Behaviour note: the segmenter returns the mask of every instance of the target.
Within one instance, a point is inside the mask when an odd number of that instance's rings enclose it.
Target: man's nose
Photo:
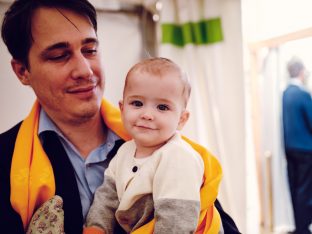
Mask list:
[[[92,77],[93,73],[93,71],[89,60],[81,54],[79,52],[79,55],[78,53],[73,61],[73,63],[72,78],[77,79],[82,79],[80,78],[89,79]]]

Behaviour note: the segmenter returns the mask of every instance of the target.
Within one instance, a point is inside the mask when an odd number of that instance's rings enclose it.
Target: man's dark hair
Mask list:
[[[27,67],[29,66],[28,61],[28,54],[33,42],[32,31],[31,27],[32,19],[34,13],[38,8],[43,7],[62,9],[70,10],[81,15],[88,17],[92,24],[93,28],[97,31],[97,27],[96,12],[94,6],[86,0],[15,0],[6,12],[3,21],[1,31],[2,38],[8,49],[13,58],[23,63]]]

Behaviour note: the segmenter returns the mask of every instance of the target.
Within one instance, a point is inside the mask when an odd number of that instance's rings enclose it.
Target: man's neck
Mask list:
[[[81,155],[85,158],[95,149],[106,141],[107,133],[107,128],[99,113],[98,115],[86,121],[79,123],[70,123],[66,122],[66,123],[61,122],[56,124],[61,131],[64,136],[74,145]]]

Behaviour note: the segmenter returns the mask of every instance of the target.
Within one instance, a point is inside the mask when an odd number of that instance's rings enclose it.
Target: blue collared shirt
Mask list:
[[[93,200],[93,196],[98,186],[102,184],[104,178],[103,177],[105,169],[104,162],[107,157],[108,153],[112,150],[114,146],[116,141],[120,139],[114,132],[109,129],[107,135],[106,142],[101,145],[95,149],[85,158],[81,156],[79,152],[75,147],[61,132],[58,128],[48,116],[42,108],[40,112],[38,134],[41,140],[41,133],[45,131],[53,131],[57,133],[64,148],[70,160],[75,171],[75,175],[80,195],[82,207],[83,217],[85,219],[89,209]]]

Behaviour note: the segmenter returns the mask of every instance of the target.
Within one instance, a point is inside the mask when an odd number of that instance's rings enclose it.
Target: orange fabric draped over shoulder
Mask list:
[[[38,135],[38,128],[40,108],[38,101],[36,101],[30,113],[23,122],[19,130],[16,140],[13,154],[11,170],[11,193],[10,197],[12,206],[16,212],[20,214],[25,229],[26,231],[29,222],[35,210],[55,194],[55,184],[53,170],[50,162],[41,145]],[[203,159],[205,167],[204,182],[201,191],[201,210],[199,223],[197,233],[218,233],[221,221],[218,212],[213,205],[218,193],[218,189],[222,174],[221,168],[217,160],[203,147],[195,143],[184,137],[184,140],[191,144],[193,148],[199,152]],[[128,140],[131,138],[124,129],[122,123],[119,109],[115,107],[103,98],[101,105],[101,114],[106,125],[124,140]],[[133,232],[135,234],[140,234],[153,233],[155,219]]]

